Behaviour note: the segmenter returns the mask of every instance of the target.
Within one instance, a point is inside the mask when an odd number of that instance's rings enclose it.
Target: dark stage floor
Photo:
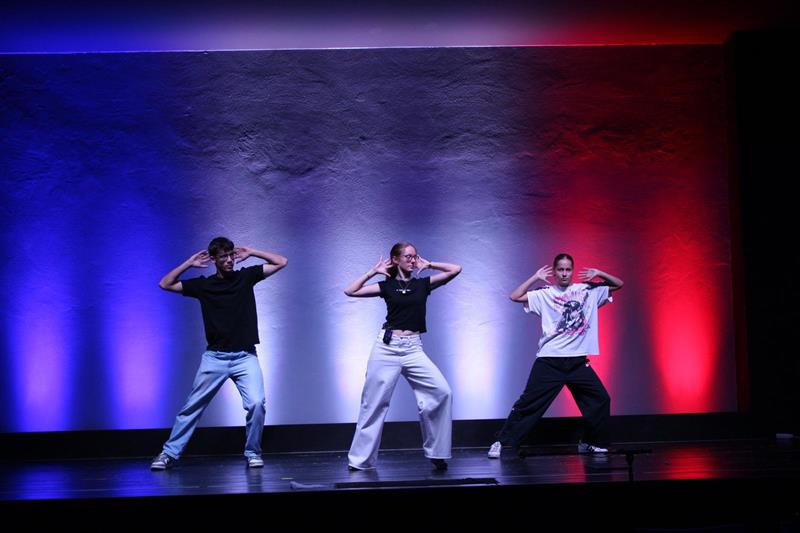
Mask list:
[[[525,449],[525,458],[506,453],[500,461],[486,458],[486,448],[456,449],[446,472],[436,472],[419,450],[382,450],[377,470],[348,472],[345,452],[281,454],[266,455],[264,469],[247,469],[243,458],[227,456],[186,457],[172,471],[150,472],[148,458],[0,463],[0,502],[3,510],[75,514],[87,509],[136,513],[157,506],[188,510],[212,502],[216,505],[238,507],[241,503],[257,501],[273,512],[297,507],[319,510],[359,502],[374,504],[435,501],[479,519],[493,507],[520,501],[532,511],[574,509],[582,520],[581,512],[594,513],[594,523],[615,523],[619,530],[652,526],[735,527],[729,531],[795,531],[800,504],[800,443],[797,439],[781,441],[753,440],[668,443],[636,443],[616,446],[608,456],[578,455],[573,446],[534,447]]]

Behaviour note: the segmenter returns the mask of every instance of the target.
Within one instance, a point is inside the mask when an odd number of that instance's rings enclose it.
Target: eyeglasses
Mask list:
[[[235,259],[236,259],[236,251],[232,251],[227,253],[214,256],[212,257],[216,260],[227,260],[228,258]]]
[[[418,259],[418,255],[414,255],[408,254],[406,255],[401,256],[408,261]]]

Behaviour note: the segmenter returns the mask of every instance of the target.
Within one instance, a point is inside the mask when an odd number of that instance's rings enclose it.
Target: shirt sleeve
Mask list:
[[[256,265],[243,269],[247,279],[250,285],[254,285],[261,281],[265,279],[265,277],[263,269],[263,265]]]
[[[611,303],[613,299],[610,295],[610,289],[608,285],[604,283],[588,283],[587,285],[590,293],[596,304],[597,308],[601,307],[607,303]]]
[[[379,296],[385,300],[386,300],[388,287],[387,288],[388,280],[388,279],[377,283],[379,287],[380,291],[380,292]]]
[[[430,294],[432,290],[431,287],[431,279],[428,275],[428,277],[423,278],[425,291],[426,291],[426,294]]]
[[[542,296],[542,290],[532,290],[527,293],[528,302],[523,308],[526,313],[533,313],[541,316]]]
[[[197,277],[186,280],[181,280],[182,290],[182,295],[186,297],[199,298],[202,289],[202,285],[205,278],[201,277]]]

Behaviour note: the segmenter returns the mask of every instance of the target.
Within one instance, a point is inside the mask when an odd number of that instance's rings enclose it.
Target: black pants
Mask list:
[[[594,444],[603,444],[607,442],[605,430],[610,413],[610,398],[600,379],[591,367],[587,357],[538,357],[532,368],[525,390],[515,403],[506,421],[497,438],[504,446],[518,447],[555,399],[565,384],[572,394],[584,418],[585,430],[583,441]]]

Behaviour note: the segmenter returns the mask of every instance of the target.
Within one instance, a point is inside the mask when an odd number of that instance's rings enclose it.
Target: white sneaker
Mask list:
[[[608,449],[598,446],[591,444],[585,443],[580,440],[577,447],[578,453],[587,454],[591,454],[595,453],[600,454],[608,453]]]
[[[164,452],[161,452],[152,462],[150,468],[151,470],[158,471],[169,469],[174,467],[178,460],[173,458]]]
[[[261,468],[264,466],[264,462],[262,458],[257,456],[248,456],[246,458],[247,466],[250,468]]]
[[[501,457],[502,445],[500,441],[495,441],[491,446],[488,452],[488,458],[496,459]]]

